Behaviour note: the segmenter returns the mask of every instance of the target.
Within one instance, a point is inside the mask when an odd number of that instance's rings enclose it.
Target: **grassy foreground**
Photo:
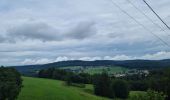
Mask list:
[[[91,85],[87,85],[86,88],[69,87],[64,85],[65,84],[61,81],[47,79],[35,78],[27,77],[23,77],[23,83],[24,87],[23,87],[19,96],[17,100],[108,100],[108,99],[100,97],[93,95],[93,89]]]

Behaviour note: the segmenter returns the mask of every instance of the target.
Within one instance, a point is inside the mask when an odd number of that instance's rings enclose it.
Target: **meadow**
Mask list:
[[[75,87],[71,86],[66,86],[64,82],[62,81],[54,80],[39,78],[26,77],[22,77],[23,79],[23,87],[19,95],[17,100],[110,100],[110,99],[102,97],[96,96],[94,95],[93,90],[93,86],[91,85],[86,85],[86,87],[84,88]],[[131,91],[129,96],[131,96],[139,94],[145,94],[145,92],[137,91]],[[120,99],[114,99],[117,100],[122,100]]]
[[[85,69],[84,73],[85,71],[85,73],[94,74],[102,73],[104,71],[102,70],[106,70],[108,73],[109,74],[113,74],[118,73],[125,72],[129,69],[126,68],[114,66],[115,67],[101,67],[91,68]]]
[[[23,77],[23,87],[19,96],[17,100],[109,100],[109,99],[101,97],[95,96],[93,93],[93,89],[92,85],[86,85],[86,87],[85,88],[81,88],[69,86],[66,86],[63,81],[53,80],[47,79],[35,78],[27,77]]]
[[[72,66],[68,67],[63,67],[60,69],[69,69],[74,71],[87,73],[92,75],[93,74],[98,74],[103,72],[103,70],[107,71],[109,75],[110,74],[113,74],[125,72],[129,70],[129,69],[123,67],[115,66],[111,66],[107,67],[105,66],[91,67],[84,68],[80,66]]]

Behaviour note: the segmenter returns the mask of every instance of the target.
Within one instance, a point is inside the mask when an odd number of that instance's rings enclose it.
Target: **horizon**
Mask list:
[[[31,66],[34,65],[32,66],[37,65],[43,65],[56,63],[63,62],[77,61],[87,62],[91,62],[100,61],[157,61],[170,60],[170,59],[159,59],[155,60],[143,59],[132,59],[130,60],[69,60],[57,61],[45,63],[39,64],[32,64],[18,65],[8,65],[6,66],[2,65],[0,66],[6,67],[10,67],[23,66]]]

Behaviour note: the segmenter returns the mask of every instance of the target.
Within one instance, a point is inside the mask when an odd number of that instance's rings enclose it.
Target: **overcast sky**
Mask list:
[[[142,27],[136,23],[119,9],[112,4],[110,0],[0,0],[0,65],[17,65],[36,64],[40,64],[58,61],[69,60],[118,60],[141,59],[151,59],[155,60],[160,59],[166,59],[170,58],[170,47],[166,46],[162,42],[147,31]],[[127,11],[127,12],[151,31],[165,41],[170,45],[170,32],[155,16],[141,0],[129,0],[132,2],[147,15],[156,23],[160,25],[164,31],[163,31],[148,20],[139,12],[131,5],[129,4],[127,0],[114,0],[121,8]],[[170,0],[146,0],[153,8],[162,18],[170,26]]]

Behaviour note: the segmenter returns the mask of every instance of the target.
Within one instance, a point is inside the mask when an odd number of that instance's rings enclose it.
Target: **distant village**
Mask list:
[[[88,72],[89,70],[100,69],[102,73],[102,70],[104,70],[108,71],[109,73],[109,75],[117,78],[122,77],[136,75],[141,75],[148,76],[149,75],[149,71],[148,70],[144,70],[134,69],[123,70],[119,72],[109,72],[111,69],[111,68],[115,68],[113,67],[102,67],[104,66],[97,67],[93,67],[95,66],[88,67],[77,66],[73,67],[68,67],[62,68],[62,69],[73,72],[78,73],[82,73],[82,72],[86,73],[90,73]]]
[[[147,70],[142,70],[132,69],[125,72],[115,73],[114,72],[113,76],[118,78],[121,77],[129,76],[136,75],[141,75],[148,76],[149,75],[149,71]]]

